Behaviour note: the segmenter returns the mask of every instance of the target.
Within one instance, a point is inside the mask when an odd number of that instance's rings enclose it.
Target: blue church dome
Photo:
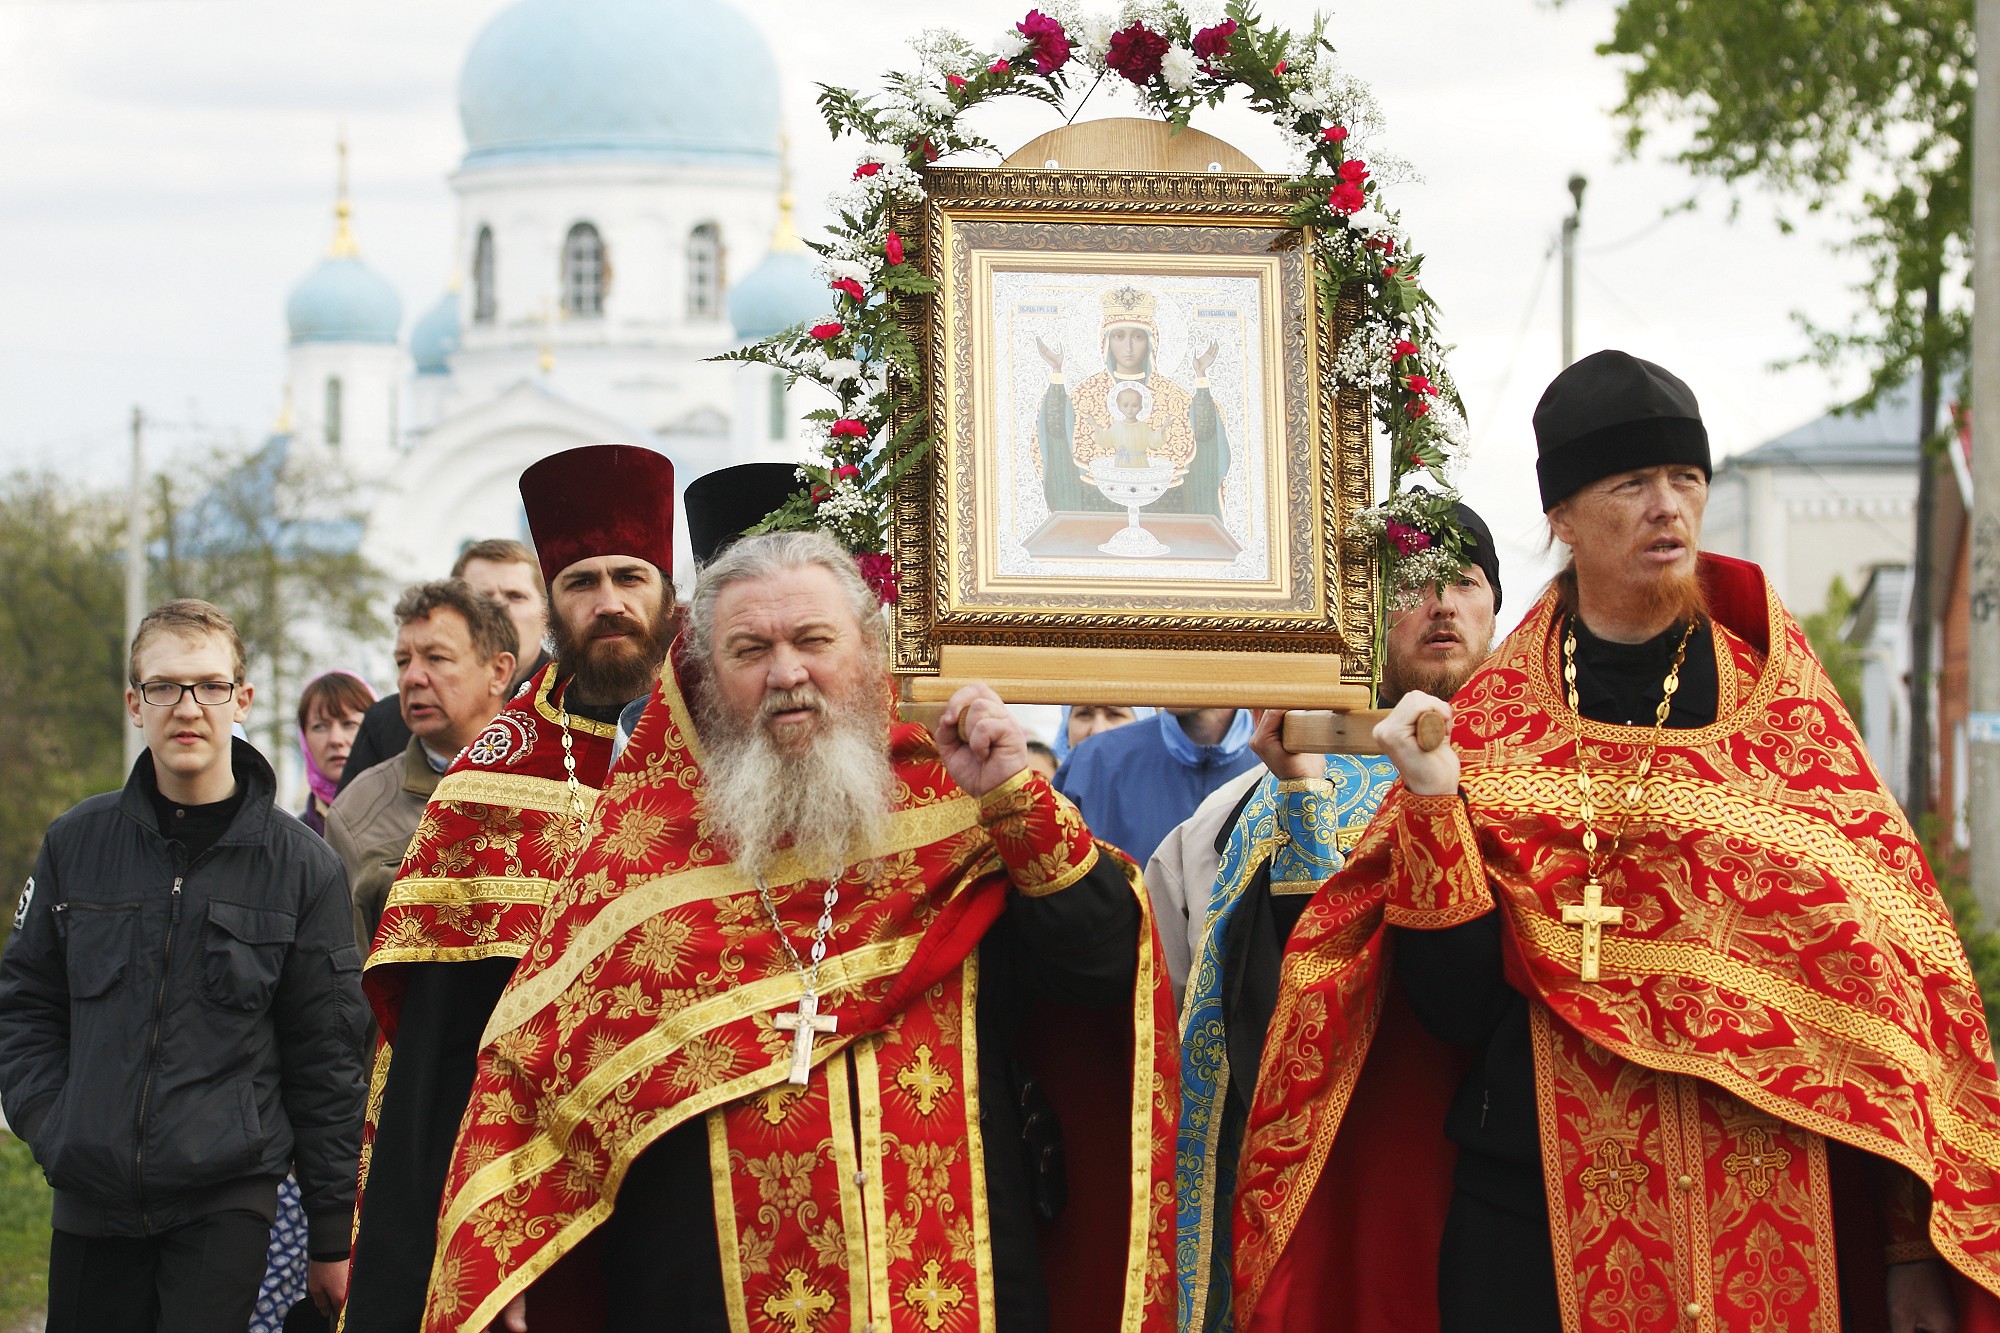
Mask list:
[[[460,84],[460,115],[468,146],[465,165],[595,157],[777,163],[779,132],[777,65],[755,24],[723,0],[521,0],[488,22],[468,53]]]
[[[351,253],[329,256],[291,290],[286,309],[292,344],[323,342],[395,344],[400,329],[402,309],[400,297],[390,283]]]
[[[410,348],[416,371],[420,375],[443,375],[449,373],[448,357],[459,346],[459,314],[460,298],[455,290],[446,293],[418,319],[412,330]]]

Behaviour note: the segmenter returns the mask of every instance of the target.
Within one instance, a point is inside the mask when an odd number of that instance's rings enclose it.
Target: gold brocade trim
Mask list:
[[[618,947],[628,933],[650,917],[695,902],[708,901],[733,894],[754,892],[754,886],[732,862],[685,869],[627,887],[569,939],[561,954],[546,969],[504,992],[482,1037],[482,1045],[517,1028],[555,1001],[596,959]],[[854,856],[855,863],[915,850],[972,828],[974,805],[968,796],[896,812],[883,835]],[[809,878],[789,852],[781,855],[768,883],[775,890]]]
[[[458,946],[383,948],[370,953],[367,968],[421,962],[457,962],[478,961],[495,957],[509,957],[517,960],[525,956],[530,946],[530,941],[523,939],[495,940],[486,944]]]
[[[1096,866],[1102,855],[1099,845],[1093,841],[1084,858],[1050,878],[1030,887],[1014,881],[1014,887],[1024,897],[1033,899],[1050,896],[1069,887],[1083,878]],[[1015,873],[1012,868],[1007,867],[1011,882]]]
[[[961,999],[958,1034],[961,1053],[960,1078],[968,1106],[965,1122],[970,1166],[970,1206],[974,1240],[974,1263],[977,1301],[979,1311],[979,1333],[995,1333],[996,1294],[992,1258],[992,1234],[985,1166],[984,1136],[975,1100],[984,1094],[978,1071],[979,1046],[976,1020],[980,982],[979,950],[970,951],[961,967]]]
[[[1327,879],[1280,879],[1273,877],[1270,882],[1271,893],[1281,895],[1313,894]],[[1351,853],[1364,837],[1367,827],[1365,823],[1360,825],[1347,825],[1337,830],[1333,839],[1333,847],[1344,855]],[[1270,860],[1270,853],[1254,854],[1245,864],[1256,865],[1259,859]],[[1278,840],[1272,839],[1271,845],[1274,849]],[[1310,779],[1302,781],[1325,781]],[[1332,790],[1330,782],[1327,789]]]
[[[1132,1011],[1134,1025],[1132,1054],[1131,1152],[1128,1182],[1128,1260],[1121,1321],[1122,1333],[1142,1333],[1151,1238],[1153,1130],[1153,1109],[1157,1078],[1153,998],[1146,993],[1148,979],[1155,977],[1154,941],[1157,937],[1150,900],[1139,869],[1128,860],[1113,858],[1123,872],[1141,913]]]
[[[568,782],[548,778],[474,770],[464,770],[447,774],[432,793],[429,803],[472,804],[567,815],[571,809]],[[579,783],[585,802],[594,802],[599,789]]]
[[[1024,813],[1031,804],[1020,795],[1021,790],[1036,774],[1033,768],[1026,767],[978,798],[980,818],[982,822]]]
[[[1278,794],[1306,793],[1327,796],[1333,795],[1337,792],[1336,784],[1324,777],[1308,777],[1300,779],[1282,779],[1275,782],[1274,791]]]
[[[739,1248],[739,1236],[735,1213],[732,1172],[724,1113],[717,1107],[704,1116],[711,1178],[711,1186],[725,1305],[731,1333],[751,1333],[742,1279],[743,1271]]]
[[[888,1269],[890,1248],[886,1202],[880,1068],[875,1056],[876,1037],[858,1041],[850,1048],[854,1062],[853,1105],[857,1108],[861,1163],[867,1178],[861,1188],[861,1222],[866,1230],[867,1327],[893,1323]],[[977,1085],[966,1088],[967,1121],[976,1120],[977,1111],[972,1105]],[[845,1094],[830,1079],[829,1094],[844,1111],[848,1104]],[[854,1124],[855,1116],[832,1113],[834,1119]]]
[[[463,878],[407,877],[397,882],[388,899],[384,912],[400,906],[421,905],[467,906],[482,903],[544,905],[554,881],[537,876],[483,876]]]
[[[1553,1085],[1553,1017],[1545,1002],[1530,998],[1530,1030],[1542,1165],[1550,1224],[1556,1283],[1563,1333],[1582,1333],[1582,1305],[1574,1262],[1575,1250],[1565,1189],[1560,1112],[1556,1104]]]
[[[864,1333],[874,1322],[869,1279],[869,1251],[883,1243],[879,1236],[871,1237],[868,1232],[862,1182],[866,1179],[851,1113],[847,1114],[852,1095],[844,1061],[826,1065],[827,1091],[831,1149],[835,1164],[848,1291],[849,1324],[854,1333]]]
[[[1927,911],[1908,889],[1877,862],[1861,853],[1849,837],[1828,822],[1771,802],[1757,800],[1720,783],[1689,779],[1655,777],[1649,781],[1646,801],[1633,815],[1641,820],[1698,832],[1723,828],[1804,860],[1816,870],[1861,898],[1896,929],[1900,942],[1932,968],[1972,984],[1955,928]],[[1467,773],[1463,784],[1488,810],[1559,817],[1574,816],[1575,777],[1570,768],[1510,767]]]
[[[1207,1318],[1212,1285],[1211,1274],[1214,1235],[1217,1228],[1231,1226],[1234,1200],[1217,1199],[1217,1181],[1220,1165],[1218,1148],[1229,1099],[1230,1067],[1226,1042],[1219,1049],[1214,1085],[1221,1093],[1211,1111],[1204,1139],[1204,1152],[1199,1194],[1207,1216],[1207,1224],[1201,1228],[1188,1309],[1197,1326],[1188,1333],[1197,1333]]]
[[[493,1198],[543,1172],[562,1157],[561,1147],[596,1105],[634,1075],[654,1067],[696,1035],[726,1023],[775,1010],[797,997],[797,977],[779,975],[740,985],[677,1012],[593,1070],[543,1114],[543,1122],[526,1142],[472,1174],[442,1212],[438,1235],[454,1236],[474,1212]],[[784,1081],[789,1071],[789,1056],[781,1053],[767,1066],[684,1098],[634,1132],[606,1171],[606,1192],[613,1199],[625,1168],[643,1147],[694,1115]],[[826,995],[902,971],[922,938],[912,936],[847,951],[823,962],[821,994]],[[814,1053],[817,1066],[845,1049],[852,1038],[832,1037]],[[580,1218],[600,1207],[607,1216],[611,1205],[603,1200]]]
[[[538,713],[553,724],[561,727],[564,713],[553,704],[552,692],[556,682],[556,673],[552,663],[535,695],[534,704]],[[568,717],[570,727],[576,732],[609,739],[616,736],[616,725],[598,722],[571,712]]]

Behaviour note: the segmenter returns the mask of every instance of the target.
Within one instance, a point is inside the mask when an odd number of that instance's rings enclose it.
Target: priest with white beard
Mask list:
[[[816,531],[743,538],[702,570],[680,640],[593,813],[593,832],[489,1024],[441,1215],[425,1329],[639,1327],[667,1330],[993,1327],[1001,1330],[1171,1328],[1174,1015],[1137,872],[1028,766],[1024,732],[984,685],[959,689],[932,733],[893,720],[885,618],[850,554]],[[594,1291],[576,1300],[573,1262],[559,1283],[536,1283],[578,1246],[596,1247]]]

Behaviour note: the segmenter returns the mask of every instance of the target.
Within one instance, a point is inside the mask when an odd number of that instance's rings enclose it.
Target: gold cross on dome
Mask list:
[[[787,1082],[797,1086],[805,1086],[809,1082],[814,1044],[818,1034],[833,1034],[837,1029],[837,1015],[819,1015],[817,996],[809,991],[800,996],[796,1012],[776,1014],[773,1018],[774,1028],[793,1033],[793,1051]]]
[[[911,1282],[904,1290],[904,1299],[910,1306],[919,1310],[925,1328],[934,1331],[942,1327],[945,1316],[957,1308],[964,1300],[964,1292],[958,1284],[940,1276],[940,1263],[936,1258],[925,1262],[922,1277]]]
[[[1562,907],[1561,918],[1564,925],[1581,926],[1581,945],[1578,979],[1585,982],[1597,982],[1600,975],[1599,959],[1603,927],[1623,925],[1624,908],[1616,906],[1605,906],[1602,901],[1602,886],[1593,878],[1585,887],[1582,905],[1570,904]]]
[[[836,1303],[833,1296],[809,1285],[801,1268],[788,1269],[786,1286],[767,1297],[762,1304],[763,1313],[772,1321],[785,1323],[792,1333],[810,1333],[817,1323],[819,1317],[832,1309]]]

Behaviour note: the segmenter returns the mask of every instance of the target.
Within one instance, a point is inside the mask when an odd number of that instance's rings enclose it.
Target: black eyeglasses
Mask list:
[[[206,707],[217,707],[231,702],[238,687],[236,682],[224,680],[209,680],[187,684],[166,680],[152,680],[134,685],[145,704],[165,708],[177,707],[186,693],[192,693],[198,705]]]

